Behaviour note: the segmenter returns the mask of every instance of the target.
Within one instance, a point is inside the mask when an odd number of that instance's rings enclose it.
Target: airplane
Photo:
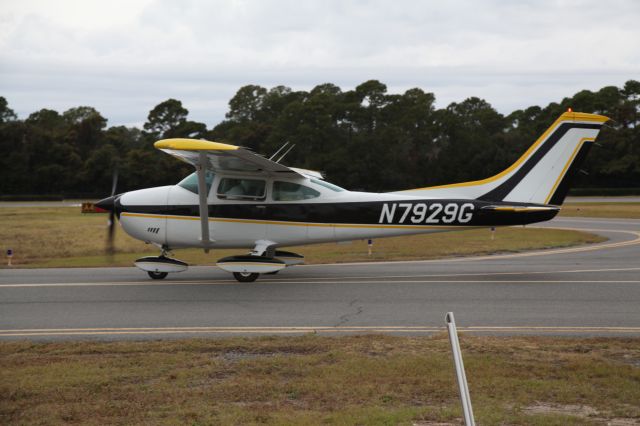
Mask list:
[[[273,274],[287,267],[303,263],[303,256],[280,248],[311,244],[515,225],[523,225],[550,220],[558,213],[575,175],[602,127],[609,118],[599,115],[569,111],[561,115],[528,149],[514,164],[496,175],[482,180],[384,193],[374,193],[349,191],[326,181],[320,172],[286,166],[239,146],[203,140],[175,138],[154,142],[156,148],[194,166],[196,170],[177,184],[133,191],[109,196],[95,205],[110,212],[110,236],[117,216],[122,228],[132,237],[158,246],[161,255],[139,258],[134,264],[154,279],[164,279],[168,274],[187,270],[188,264],[170,256],[172,249],[195,247],[208,250],[220,248],[249,249],[248,253],[221,258],[216,265],[241,282],[253,282],[262,274]]]

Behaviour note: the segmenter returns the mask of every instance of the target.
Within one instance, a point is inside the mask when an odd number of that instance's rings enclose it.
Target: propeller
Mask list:
[[[114,246],[115,227],[116,215],[116,197],[115,197],[118,179],[118,171],[116,167],[113,172],[112,185],[112,189],[110,197],[104,199],[99,201],[95,204],[98,207],[109,211],[109,216],[107,224],[108,228],[107,233],[106,254],[113,255],[115,251]]]
[[[115,251],[114,246],[115,224],[116,217],[115,200],[114,201],[114,208],[111,209],[109,213],[108,226],[107,251],[108,254],[113,255],[114,251]],[[111,197],[114,197],[116,191],[118,179],[118,169],[116,168],[113,173]]]

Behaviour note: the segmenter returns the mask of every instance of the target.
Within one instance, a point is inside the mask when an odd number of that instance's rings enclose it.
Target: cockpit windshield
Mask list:
[[[194,172],[188,176],[178,183],[178,187],[179,186],[192,192],[198,195],[198,180],[197,173]],[[205,171],[205,179],[207,190],[207,194],[208,194],[212,185],[215,175],[214,173],[209,171]]]
[[[315,179],[311,179],[311,183],[312,182],[336,192],[342,192],[346,190],[338,186],[322,180]]]

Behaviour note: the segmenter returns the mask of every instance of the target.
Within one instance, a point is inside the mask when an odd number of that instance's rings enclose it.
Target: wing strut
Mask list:
[[[208,224],[209,211],[207,201],[207,194],[206,177],[205,179],[207,158],[206,153],[200,151],[196,169],[198,181],[199,209],[201,228],[201,238],[205,253],[208,253],[211,242],[209,232],[209,222]]]

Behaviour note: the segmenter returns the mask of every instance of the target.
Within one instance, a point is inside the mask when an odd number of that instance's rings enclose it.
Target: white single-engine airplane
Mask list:
[[[561,115],[513,165],[495,176],[482,180],[387,193],[372,193],[348,191],[325,181],[320,173],[286,166],[240,147],[222,143],[189,139],[167,139],[156,142],[155,147],[194,166],[196,171],[175,185],[144,189],[111,196],[98,202],[97,206],[110,211],[113,219],[117,215],[122,227],[132,237],[159,246],[161,256],[138,259],[135,264],[153,279],[163,279],[170,273],[184,271],[189,265],[168,256],[171,249],[197,247],[206,250],[220,248],[243,248],[252,250],[247,254],[219,259],[217,266],[233,274],[239,282],[255,281],[260,274],[275,273],[287,266],[303,263],[303,257],[294,253],[281,251],[279,247],[498,226],[521,225],[550,220],[557,214],[569,188],[570,181],[608,118],[600,115],[573,112],[569,111]]]

